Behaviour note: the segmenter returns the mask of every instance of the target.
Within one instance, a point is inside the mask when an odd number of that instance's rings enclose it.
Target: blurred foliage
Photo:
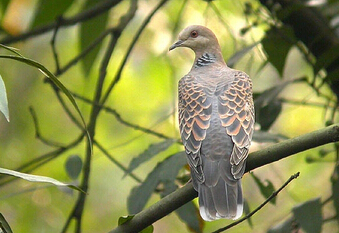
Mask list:
[[[310,200],[293,207],[293,217],[289,218],[283,222],[276,225],[272,227],[268,230],[268,233],[273,233],[294,232],[299,232],[299,231],[311,233],[320,233],[321,231],[323,218],[322,220],[322,205],[319,197],[314,199]]]
[[[276,191],[275,190],[273,183],[269,180],[265,180],[265,182],[263,182],[257,177],[252,173],[251,174],[255,182],[258,186],[262,195],[267,199],[268,198],[269,198],[272,193]],[[274,198],[270,200],[271,204],[276,204],[276,198]]]
[[[108,18],[108,12],[104,12],[106,13],[99,15],[101,16],[96,17],[81,24],[80,29],[80,37],[79,35],[80,43],[80,47],[81,51],[84,51],[101,33],[105,30]],[[98,45],[89,52],[82,60],[83,67],[84,71],[84,74],[89,74],[89,73],[94,62],[98,54],[100,49],[99,45]],[[100,1],[86,1],[84,8],[85,9],[89,9],[99,2]]]
[[[41,0],[36,3],[36,8],[34,18],[31,25],[32,28],[43,25],[47,23],[53,23],[59,16],[63,15],[66,10],[71,6],[74,1],[72,0],[57,1]]]
[[[65,168],[68,175],[71,179],[76,180],[80,174],[83,166],[83,163],[81,157],[77,155],[73,155],[69,156],[65,164]]]
[[[5,85],[1,76],[0,74],[0,111],[5,117],[8,122],[9,120],[9,116],[8,103],[6,89]]]
[[[127,201],[127,205],[129,213],[135,214],[141,211],[145,206],[152,193],[155,191],[159,184],[163,184],[163,192],[167,192],[169,195],[168,189],[172,190],[172,185],[178,173],[178,170],[182,168],[186,163],[185,152],[180,152],[173,155],[158,163],[151,173],[149,173],[144,182],[140,185],[132,189]]]
[[[140,165],[145,162],[149,161],[153,157],[157,155],[161,152],[164,151],[170,147],[174,142],[174,140],[173,139],[169,139],[155,144],[151,144],[145,151],[132,159],[127,169],[126,173],[130,173]]]
[[[338,45],[315,52],[312,44],[320,42],[309,33],[306,38],[314,43],[307,43],[301,31],[287,20],[295,11],[302,10],[315,12],[322,17],[318,24],[338,38],[339,1],[299,1],[297,6],[285,5],[284,1],[231,1],[176,0],[126,1],[113,0],[91,1],[9,0],[0,2],[0,43],[18,48],[25,58],[16,58],[26,61],[28,67],[9,59],[0,59],[0,99],[0,111],[8,118],[8,107],[11,118],[10,123],[0,116],[0,163],[2,167],[22,172],[51,177],[78,186],[86,191],[86,196],[68,189],[39,185],[0,175],[0,229],[7,232],[50,232],[72,232],[81,224],[82,232],[106,232],[128,220],[135,214],[186,183],[189,178],[185,157],[179,138],[176,110],[177,80],[188,72],[193,61],[193,53],[188,50],[167,52],[181,29],[190,24],[201,24],[210,28],[217,34],[225,59],[231,67],[245,71],[253,80],[257,125],[251,150],[258,150],[268,144],[324,127],[328,123],[337,122],[336,82],[338,74]],[[254,171],[251,180],[247,174],[242,180],[247,214],[254,207],[260,205],[290,174],[301,171],[300,177],[274,199],[276,205],[268,205],[245,222],[233,228],[235,232],[285,232],[300,228],[307,231],[338,232],[338,146],[328,145],[305,152]],[[210,232],[232,222],[227,220],[203,222],[198,213],[197,202],[193,201],[149,227],[144,232]],[[77,114],[77,105],[84,118],[93,141],[93,155],[82,123]],[[8,58],[10,52],[0,47],[0,55]],[[52,82],[44,79],[45,75],[52,77]],[[34,68],[43,69],[43,74]]]

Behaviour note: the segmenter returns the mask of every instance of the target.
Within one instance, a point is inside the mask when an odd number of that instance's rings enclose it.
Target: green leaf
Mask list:
[[[70,178],[74,180],[77,179],[81,172],[83,163],[82,164],[82,159],[77,155],[71,155],[73,156],[69,156],[65,164],[65,168],[67,173]]]
[[[314,73],[314,75],[317,75],[320,70],[328,68],[333,62],[339,58],[339,45],[335,45],[327,50],[318,57],[313,69]]]
[[[299,2],[295,2],[292,4],[286,4],[286,6],[282,7],[276,12],[277,16],[278,19],[283,20],[284,20],[291,16],[291,14],[295,13],[300,10],[307,7],[305,3],[301,2],[297,1]]]
[[[293,82],[293,80],[290,80],[274,86],[264,91],[260,94],[258,94],[254,101],[254,104],[259,107],[264,107],[268,105],[277,98],[277,97],[283,90],[287,85]]]
[[[256,115],[256,122],[260,124],[261,128],[261,130],[267,131],[275,121],[278,117],[282,109],[282,104],[281,100],[277,99],[278,96],[287,85],[293,82],[293,80],[289,81],[287,81],[266,90],[259,94],[254,94],[254,103]]]
[[[275,190],[275,189],[272,182],[267,179],[265,181],[266,184],[263,183],[259,178],[254,175],[254,173],[250,173],[252,177],[258,186],[262,195],[263,195],[265,199],[269,198]],[[276,198],[274,198],[270,200],[270,203],[275,205],[276,201]]]
[[[339,221],[339,165],[336,166],[331,178],[332,186],[332,192],[333,204],[335,208],[337,218]]]
[[[121,225],[130,220],[135,216],[133,215],[129,215],[127,216],[123,216],[118,219],[118,225]]]
[[[298,230],[298,226],[297,225],[293,219],[294,218],[289,218],[289,219],[270,228],[267,232],[268,233],[285,233],[296,232],[300,232],[296,230]],[[294,230],[296,231],[291,231]]]
[[[63,183],[59,181],[49,177],[33,175],[19,172],[3,168],[0,168],[0,174],[8,175],[17,177],[31,182],[36,182],[49,183],[57,186],[64,187],[66,186],[67,187],[83,192],[81,189],[73,185],[69,184]]]
[[[90,145],[91,151],[92,149],[92,141],[88,131],[87,128],[85,121],[77,104],[73,96],[72,95],[65,86],[61,83],[57,77],[44,66],[41,64],[33,60],[23,57],[19,52],[18,54],[17,50],[7,46],[0,44],[0,47],[10,51],[16,54],[17,55],[0,55],[0,58],[9,59],[19,61],[36,68],[47,77],[64,93],[71,103],[79,115],[80,117],[87,135],[88,141]]]
[[[73,1],[74,0],[64,0],[60,1],[56,0],[39,0],[38,5],[32,25],[33,28],[44,24],[52,22],[57,20],[57,17],[62,16],[68,8],[72,5]]]
[[[262,41],[262,44],[265,51],[268,57],[269,62],[276,68],[282,78],[283,71],[285,64],[286,58],[288,54],[289,51],[293,45],[294,44],[289,41],[295,41],[293,31],[291,28],[285,27],[281,27],[283,28],[272,28],[266,32],[266,34]]]
[[[2,78],[0,74],[0,112],[2,112],[3,113],[5,117],[8,122],[10,121],[9,118],[8,101],[7,99],[6,88]]]
[[[153,225],[150,225],[144,229],[138,233],[153,233],[154,229]]]
[[[108,18],[108,12],[105,12],[99,16],[96,17],[82,23],[80,27],[80,43],[81,51],[83,51],[105,30]],[[95,60],[99,52],[100,48],[99,43],[95,48],[82,59],[82,66],[85,75],[88,75]],[[97,1],[95,1],[87,0],[84,9],[86,9],[90,8],[94,5],[103,0]]]
[[[251,210],[250,212],[250,208],[247,200],[245,198],[244,200],[244,211],[245,215],[246,215],[250,214]],[[253,224],[251,216],[250,218],[247,218],[247,221],[250,227],[253,228]]]
[[[151,173],[149,173],[144,182],[140,185],[133,188],[128,198],[127,203],[128,210],[130,214],[135,214],[139,212],[143,209],[153,192],[155,190],[159,183],[164,182],[174,182],[175,179],[180,169],[187,163],[186,156],[185,152],[180,152],[170,156],[163,161],[157,164]]]
[[[277,99],[273,101],[270,104],[265,106],[261,108],[256,109],[256,116],[255,114],[256,122],[261,125],[260,129],[264,131],[268,131],[273,124],[276,120],[280,114],[282,110],[282,102],[279,100]]]
[[[0,3],[0,26],[3,19],[5,14],[5,13],[7,9],[8,3],[9,5],[10,0],[1,0]]]
[[[331,148],[332,149],[326,148],[320,148],[318,152],[319,156],[319,157],[323,158],[325,157],[330,153],[334,152],[335,151]]]
[[[3,233],[12,233],[11,227],[10,226],[2,214],[0,212],[0,231],[1,229]]]
[[[179,216],[181,220],[185,222],[187,226],[190,230],[192,232],[200,233],[203,232],[204,222],[202,219],[200,215],[199,210],[195,204],[191,201],[182,206],[175,211],[178,216]]]
[[[308,233],[320,233],[322,228],[322,220],[321,205],[320,198],[317,198],[310,200],[299,205],[294,207],[292,210],[295,218],[300,225],[303,230]]]
[[[162,192],[160,194],[161,198],[165,197],[166,196],[175,191],[178,187],[175,183],[169,180],[167,180],[163,181],[163,183],[164,187]]]
[[[333,81],[337,80],[337,79],[339,75],[339,69],[336,69],[332,70],[326,74],[326,77],[324,78],[324,82],[332,83]]]
[[[164,151],[170,147],[175,141],[174,139],[171,139],[160,142],[161,143],[152,144],[142,153],[137,156],[138,157],[133,158],[128,167],[126,172],[124,176],[125,176],[130,173],[140,165],[145,162],[149,160],[161,152]]]
[[[123,216],[118,219],[118,225],[121,225],[127,222],[133,218],[135,216],[133,215],[129,215],[127,216]],[[155,228],[151,225],[147,227],[141,231],[138,232],[140,233],[153,233],[154,229]]]
[[[238,51],[234,54],[228,59],[227,64],[230,67],[234,67],[235,64],[244,56],[260,43],[261,42],[256,42],[244,48],[239,51]]]
[[[199,210],[193,202],[189,202],[187,203],[176,210],[175,211],[175,212],[179,217],[187,226],[190,230],[190,231],[198,233],[202,232],[204,224],[204,222],[200,215]],[[162,198],[175,191],[178,187],[173,181],[165,181],[163,182],[164,186],[164,191],[160,193]]]

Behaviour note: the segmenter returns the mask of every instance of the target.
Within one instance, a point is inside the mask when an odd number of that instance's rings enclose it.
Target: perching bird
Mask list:
[[[179,99],[178,104],[180,133],[185,149],[191,173],[194,189],[198,192],[199,198],[200,213],[203,219],[207,221],[223,218],[238,219],[243,213],[243,200],[241,184],[241,179],[243,175],[254,128],[254,109],[252,93],[252,83],[248,75],[243,72],[229,68],[224,61],[217,38],[211,30],[203,26],[193,25],[183,30],[179,35],[179,40],[172,45],[169,50],[179,47],[187,47],[195,51],[195,60],[190,72],[179,81],[178,92]]]

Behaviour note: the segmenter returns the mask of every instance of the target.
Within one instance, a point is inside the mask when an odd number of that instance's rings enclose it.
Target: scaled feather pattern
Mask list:
[[[179,40],[171,46],[170,50],[180,47],[187,47],[195,51],[195,61],[189,73],[180,79],[178,87],[178,105],[180,134],[186,151],[188,163],[190,167],[193,185],[199,196],[200,214],[204,220],[209,221],[223,218],[238,219],[243,213],[243,200],[241,182],[245,169],[246,161],[251,143],[254,127],[254,109],[252,93],[252,83],[248,75],[243,72],[229,68],[223,59],[217,38],[211,30],[199,25],[193,25],[184,29],[179,35]]]

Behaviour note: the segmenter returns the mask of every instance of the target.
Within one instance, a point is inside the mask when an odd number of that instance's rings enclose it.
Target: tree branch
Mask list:
[[[142,183],[142,179],[138,177],[133,173],[128,171],[128,169],[121,163],[117,160],[111,155],[109,153],[98,141],[94,140],[94,145],[99,148],[110,161],[111,161],[123,171],[137,182],[140,183]]]
[[[74,208],[65,225],[62,232],[66,232],[70,222],[70,219],[75,218],[76,220],[76,232],[79,233],[81,232],[81,228],[82,216],[86,199],[86,193],[88,189],[91,168],[92,152],[91,145],[87,142],[86,149],[86,154],[84,162],[83,173],[83,178],[81,182],[80,188],[85,192],[80,193]],[[98,102],[101,97],[103,86],[104,81],[106,77],[106,70],[110,59],[115,47],[118,38],[113,34],[109,43],[100,67],[99,76],[96,87],[94,97],[93,96],[94,102]],[[94,139],[97,119],[101,110],[100,106],[93,105],[91,111],[89,119],[88,127],[88,131],[93,141]]]
[[[291,176],[278,190],[274,192],[261,204],[254,210],[248,214],[244,217],[228,225],[213,232],[211,233],[219,233],[231,228],[239,224],[247,219],[251,217],[262,208],[269,202],[278,195],[278,193],[282,191],[290,182],[298,177],[300,173],[298,171],[297,173]]]
[[[14,169],[15,171],[26,172],[26,173],[31,172],[36,169],[50,161],[56,158],[67,151],[68,150],[75,147],[76,146],[82,141],[86,134],[82,133],[72,142],[67,145],[63,147],[58,148],[50,152],[48,152],[40,156],[29,161]],[[0,187],[12,181],[17,179],[12,177],[6,178],[8,176],[0,176]]]
[[[100,102],[101,105],[104,105],[114,87],[119,81],[121,77],[122,72],[133,49],[135,45],[143,31],[150,21],[155,14],[168,0],[161,0],[157,6],[155,8],[148,16],[144,21],[139,29],[136,34],[128,49],[126,54],[114,78],[110,84],[107,91],[106,92],[103,96],[102,100]]]
[[[162,199],[158,202],[151,206],[147,209],[142,211],[134,216],[131,220],[109,232],[111,233],[131,233],[138,232],[175,210],[193,199],[197,197],[197,193],[194,189],[191,182],[181,188],[173,192]]]
[[[262,150],[251,153],[247,159],[246,172],[274,162],[300,152],[326,144],[339,141],[339,123],[316,131],[299,136],[295,138],[286,140],[268,147]],[[194,189],[192,183],[188,183],[183,187],[175,191],[148,208],[135,215],[131,220],[119,226],[109,233],[119,233],[138,232],[185,204],[197,197],[197,193]]]
[[[113,33],[116,29],[117,30],[114,26],[114,28],[110,28],[105,31],[100,35],[86,48],[79,54],[71,60],[63,67],[59,67],[55,73],[56,76],[58,76],[64,73],[73,66],[75,65],[89,53],[97,46],[109,35]],[[53,43],[53,47],[55,46]]]
[[[96,85],[95,92],[93,98],[93,103],[98,103],[100,100],[103,92],[103,88],[104,82],[107,76],[107,68],[114,50],[122,32],[134,16],[137,9],[137,1],[131,0],[129,9],[124,16],[121,16],[119,25],[117,26],[117,30],[112,31],[111,35],[111,39],[106,50],[100,66],[98,80]],[[75,205],[64,226],[62,232],[66,232],[70,224],[71,219],[75,218],[76,222],[75,232],[80,233],[81,229],[82,217],[86,199],[86,193],[88,189],[89,185],[89,181],[91,169],[92,151],[91,144],[87,143],[86,147],[84,164],[83,169],[83,176],[80,187],[84,192],[79,193],[79,195]],[[95,136],[96,126],[98,117],[102,109],[100,105],[93,104],[89,117],[88,130],[90,137],[94,140]]]
[[[55,28],[59,28],[74,25],[80,22],[86,21],[91,19],[109,10],[122,1],[123,0],[107,0],[99,3],[93,7],[78,14],[72,17],[66,18],[60,18],[55,22],[39,27],[17,36],[8,36],[4,38],[0,41],[0,44],[9,44],[20,41],[23,41],[32,37],[33,37],[46,33],[55,29]]]
[[[281,10],[279,15],[282,21],[282,22],[292,27],[297,38],[305,44],[310,51],[314,54],[317,59],[321,58],[325,54],[329,52],[337,53],[339,44],[339,39],[329,22],[315,7],[307,7],[303,1],[297,0],[260,0],[261,4],[265,6],[274,13],[276,8],[272,7],[272,3],[281,5]],[[339,57],[337,56],[332,60],[328,59],[328,64],[323,64],[322,68],[326,69],[328,74],[339,69]],[[328,81],[334,93],[339,97],[339,79],[328,80]]]
[[[172,139],[172,138],[166,135],[155,131],[149,128],[144,127],[134,123],[128,121],[121,117],[120,113],[116,110],[110,107],[97,103],[93,103],[93,101],[80,95],[73,92],[72,93],[72,94],[74,97],[79,99],[89,104],[101,106],[100,107],[107,112],[112,114],[116,119],[117,121],[126,126],[135,129],[133,130],[138,130],[147,134],[149,134],[160,138],[167,139]],[[180,142],[180,140],[176,141],[179,142]]]
[[[57,142],[56,142],[46,138],[41,135],[38,119],[35,111],[33,107],[31,106],[30,105],[29,110],[33,120],[35,131],[35,137],[41,141],[43,143],[49,146],[62,148],[66,146],[61,143]]]
[[[253,170],[257,168],[274,162],[292,155],[313,148],[330,143],[339,141],[339,123],[331,126],[318,130],[287,140],[281,142],[270,146],[262,150],[251,153],[248,158],[246,168],[246,172]]]

